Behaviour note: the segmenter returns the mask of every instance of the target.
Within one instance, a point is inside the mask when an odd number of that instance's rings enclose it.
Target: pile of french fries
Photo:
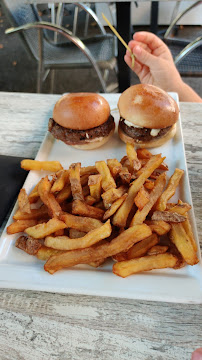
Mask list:
[[[42,178],[29,194],[22,188],[17,199],[19,207],[13,218],[14,222],[7,227],[7,234],[21,233],[17,240],[15,245],[27,253],[35,256],[40,260],[46,261],[44,269],[51,274],[61,269],[70,267],[80,264],[87,264],[94,267],[100,266],[109,258],[114,259],[113,272],[117,275],[124,277],[141,272],[155,269],[170,268],[179,269],[187,264],[191,265],[198,264],[197,249],[188,216],[191,206],[179,199],[177,203],[168,202],[175,193],[184,172],[177,168],[167,182],[166,176],[167,166],[164,162],[165,158],[161,154],[153,155],[146,149],[136,149],[130,144],[126,144],[126,155],[119,162],[116,158],[105,161],[97,161],[94,166],[81,167],[81,163],[72,163],[68,169],[64,169],[58,161],[48,161],[42,162],[26,159],[22,161],[21,167],[27,170],[47,170],[53,173]]]

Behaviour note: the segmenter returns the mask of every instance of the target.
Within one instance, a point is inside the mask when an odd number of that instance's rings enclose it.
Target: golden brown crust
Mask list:
[[[103,145],[110,139],[114,132],[114,128],[109,134],[108,136],[103,137],[95,139],[92,140],[87,142],[84,144],[70,145],[73,146],[75,148],[83,150],[90,150],[95,149],[102,146]]]
[[[108,102],[101,95],[93,93],[71,93],[62,96],[57,102],[53,110],[53,119],[60,125],[66,128],[77,130],[87,130],[98,126],[104,123],[109,118],[110,112],[110,108]]]
[[[118,129],[118,133],[120,138],[123,142],[128,143],[126,142],[133,144],[135,147],[140,148],[149,148],[158,147],[162,145],[172,138],[173,138],[176,132],[176,124],[174,124],[171,128],[169,132],[168,132],[163,136],[159,138],[155,139],[155,138],[149,141],[145,141],[145,142],[138,140],[136,140],[124,133],[120,127],[119,125]]]
[[[139,84],[130,87],[123,92],[119,98],[118,105],[120,116],[127,120],[135,125],[148,128],[155,129],[163,128],[171,126],[177,122],[179,114],[179,109],[177,104],[173,98],[166,92],[156,86],[144,84]]]

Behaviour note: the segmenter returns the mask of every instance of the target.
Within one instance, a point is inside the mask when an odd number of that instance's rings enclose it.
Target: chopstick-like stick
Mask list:
[[[129,47],[120,35],[109,21],[103,13],[102,12],[102,16],[103,18],[106,22],[110,28],[114,33],[117,37],[122,43],[126,48],[127,49],[130,51],[132,60],[132,67],[134,67],[135,58],[134,55]]]

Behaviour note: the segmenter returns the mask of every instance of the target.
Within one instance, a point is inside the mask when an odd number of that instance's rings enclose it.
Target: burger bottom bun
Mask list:
[[[137,147],[138,148],[149,148],[158,147],[162,145],[172,138],[173,138],[176,132],[176,124],[174,124],[171,128],[169,132],[168,132],[163,136],[155,139],[155,138],[149,141],[145,141],[136,140],[133,138],[127,135],[120,127],[119,125],[118,129],[118,133],[121,140],[126,143],[130,143]]]
[[[103,145],[110,139],[114,132],[114,129],[112,129],[108,135],[104,137],[100,137],[96,139],[90,140],[87,143],[87,141],[83,144],[70,145],[77,149],[86,150],[90,150],[95,149],[102,146]]]

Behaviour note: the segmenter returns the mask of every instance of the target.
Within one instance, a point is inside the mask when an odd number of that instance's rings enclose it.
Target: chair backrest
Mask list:
[[[31,23],[35,22],[40,21],[36,7],[34,5],[24,4],[24,2],[20,0],[3,0],[1,1],[3,9],[6,15],[10,22],[11,26],[20,26],[27,23]],[[20,32],[19,35],[21,38],[27,50],[35,57],[34,53],[35,54],[38,53],[38,43],[37,38],[38,34],[37,29],[31,29],[28,31]]]

